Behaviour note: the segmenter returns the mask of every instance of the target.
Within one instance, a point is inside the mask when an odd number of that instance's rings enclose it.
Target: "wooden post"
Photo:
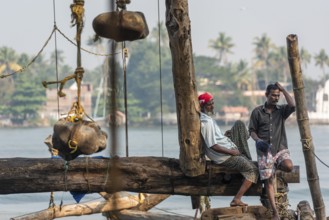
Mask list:
[[[314,207],[315,212],[318,220],[322,220],[326,219],[325,206],[322,198],[320,185],[319,182],[319,178],[315,161],[314,152],[314,147],[311,134],[309,123],[308,113],[307,111],[304,93],[304,85],[302,76],[302,72],[300,63],[300,59],[298,47],[298,40],[297,35],[288,35],[287,40],[288,58],[293,85],[296,104],[296,112],[299,130],[301,137],[302,144],[306,167],[308,181],[310,189]]]
[[[188,0],[183,0],[179,1],[175,0],[166,0],[166,24],[170,42],[170,46],[172,57],[172,66],[174,86],[175,92],[178,123],[178,130],[180,149],[180,167],[185,175],[193,177],[203,174],[205,171],[205,160],[201,157],[202,151],[199,114],[200,109],[197,97],[195,74],[193,59],[190,22],[188,14]]]

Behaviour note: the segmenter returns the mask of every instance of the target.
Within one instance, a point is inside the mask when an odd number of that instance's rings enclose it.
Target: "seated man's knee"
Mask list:
[[[283,160],[285,161],[281,161],[283,162],[281,163],[279,168],[281,168],[279,169],[286,172],[290,172],[292,171],[294,167],[293,168],[293,164],[291,160]]]

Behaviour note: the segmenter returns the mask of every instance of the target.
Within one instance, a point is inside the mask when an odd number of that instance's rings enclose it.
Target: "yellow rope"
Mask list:
[[[69,148],[73,150],[70,152],[72,154],[76,152],[78,148],[78,143],[77,142],[73,140],[69,140],[68,143]]]

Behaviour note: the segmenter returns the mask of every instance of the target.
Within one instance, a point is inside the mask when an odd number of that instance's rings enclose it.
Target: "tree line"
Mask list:
[[[287,51],[285,46],[276,46],[266,34],[259,37],[255,37],[252,43],[254,47],[254,53],[251,60],[230,61],[230,56],[233,52],[235,46],[232,38],[221,31],[216,38],[209,40],[209,48],[216,52],[215,57],[193,54],[198,91],[209,91],[216,95],[216,106],[218,110],[224,106],[245,106],[250,109],[264,101],[263,97],[247,97],[242,94],[246,91],[264,90],[267,83],[279,81],[289,87],[291,81],[287,57]],[[129,123],[154,123],[155,118],[161,113],[172,113],[176,112],[176,106],[172,73],[172,63],[168,37],[164,24],[160,23],[158,27],[154,28],[147,39],[125,43],[130,53],[126,63],[126,74],[128,117]],[[22,124],[27,121],[31,125],[37,125],[40,119],[39,113],[46,101],[46,90],[42,85],[41,81],[54,81],[59,75],[73,73],[75,68],[65,62],[65,57],[63,51],[57,51],[50,54],[49,58],[42,54],[34,60],[33,56],[25,53],[19,54],[12,48],[0,47],[0,76],[17,70],[28,65],[31,60],[35,61],[21,72],[0,79],[0,118],[10,118],[14,124]],[[320,50],[318,54],[312,56],[303,46],[300,50],[302,69],[306,69],[312,60],[322,73],[322,77],[316,80],[304,77],[307,104],[310,111],[315,109],[315,94],[318,86],[323,84],[327,78],[326,68],[329,64],[329,59],[324,49]],[[106,58],[103,64],[91,70],[85,69],[83,81],[93,84],[93,106],[98,105],[98,111],[92,116],[101,116],[103,107],[112,104],[107,102],[107,98],[99,99],[99,87],[101,79],[112,77],[106,74],[109,68],[109,63]],[[118,85],[116,87],[119,102],[117,107],[124,113],[124,79],[123,62],[118,57],[117,62]],[[90,48],[100,50],[109,46],[109,42],[99,41],[93,41],[91,37],[88,42]],[[117,44],[118,50],[124,45]],[[68,82],[67,87],[74,82]]]

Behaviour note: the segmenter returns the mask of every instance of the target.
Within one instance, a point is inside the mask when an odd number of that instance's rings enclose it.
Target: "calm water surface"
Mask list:
[[[128,139],[129,156],[161,156],[179,158],[178,132],[176,127],[163,127],[163,134],[160,127],[153,127],[151,128],[130,128],[128,132],[129,140]],[[0,138],[1,158],[25,157],[30,158],[45,158],[50,157],[47,146],[43,143],[45,138],[52,133],[52,127],[47,128],[0,129]],[[312,206],[312,201],[306,175],[305,164],[300,139],[298,127],[294,126],[288,126],[287,128],[289,147],[294,164],[300,166],[300,183],[289,185],[289,198],[290,208],[295,210],[297,205],[302,200],[308,200]],[[0,219],[7,219],[48,208],[50,193],[37,193],[33,194],[0,195]],[[154,212],[165,212],[190,216],[192,220],[195,212],[191,207],[190,197],[186,196],[172,196],[151,210]],[[329,126],[311,125],[311,131],[315,148],[315,152],[323,162],[329,164],[328,149]],[[329,175],[328,168],[316,159],[323,199],[326,205],[326,215],[329,216],[329,187],[327,183],[329,182]],[[75,203],[69,192],[55,192],[55,202],[58,206],[63,199],[64,205]],[[228,205],[232,197],[219,197],[215,196],[211,198],[211,204],[212,208],[229,206]],[[119,155],[125,156],[125,143],[124,128],[121,132]],[[100,214],[78,217],[68,217],[64,219],[106,219]],[[258,197],[245,197],[243,200],[251,205],[258,205],[260,202]],[[84,197],[81,202],[86,202],[92,200],[103,200],[98,194],[92,194]],[[249,140],[251,153],[254,161],[256,157],[253,141]],[[97,155],[109,156],[109,149],[107,149]],[[229,127],[221,127],[225,131]]]

